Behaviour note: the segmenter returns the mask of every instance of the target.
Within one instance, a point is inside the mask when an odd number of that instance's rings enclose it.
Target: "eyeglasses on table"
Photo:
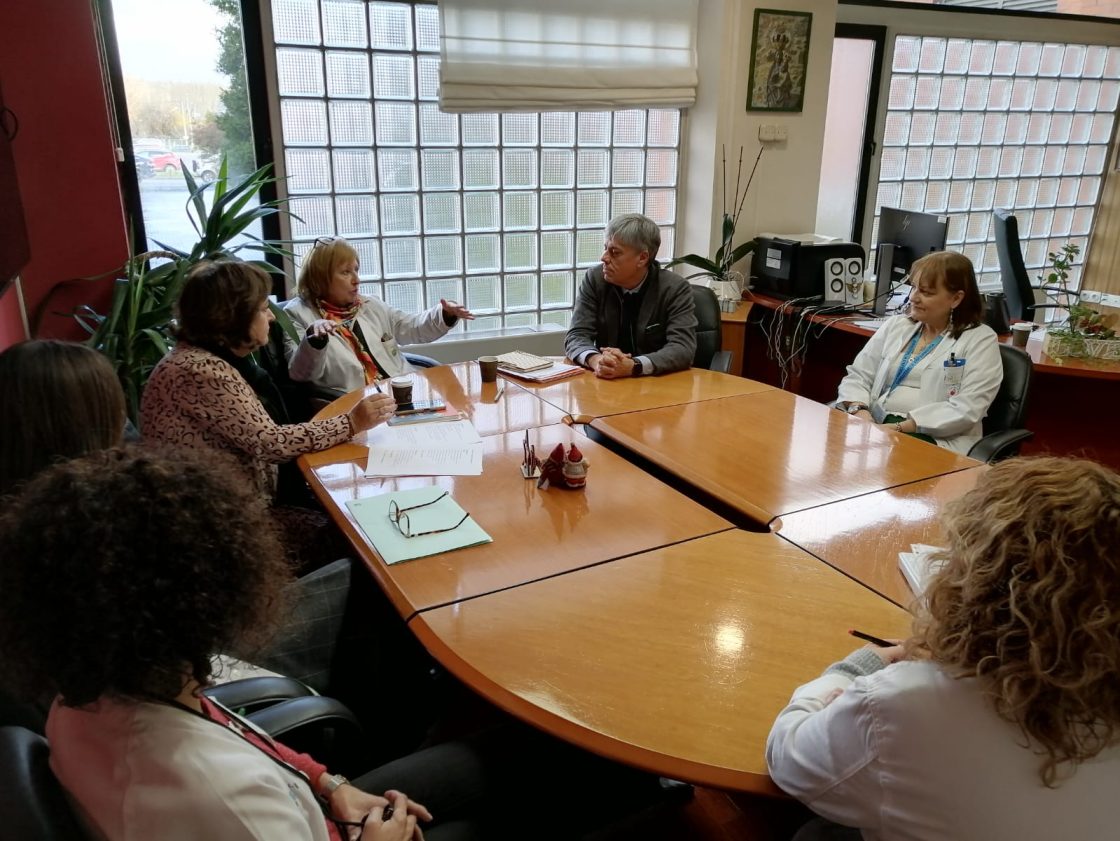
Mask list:
[[[413,533],[411,529],[407,513],[433,505],[449,495],[446,490],[442,494],[427,502],[401,508],[395,500],[390,500],[388,514],[389,518],[394,524],[399,532],[406,538],[412,538],[453,531],[465,522],[470,517],[469,512],[465,512],[462,518],[452,526]]]

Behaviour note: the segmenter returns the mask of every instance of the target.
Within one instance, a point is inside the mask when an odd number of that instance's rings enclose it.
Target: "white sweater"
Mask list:
[[[83,709],[53,705],[46,728],[51,750],[50,765],[93,837],[118,841],[329,841],[326,821],[307,783],[222,725],[163,704],[101,700]]]
[[[866,841],[1084,841],[1120,837],[1120,746],[1114,746],[1079,768],[1055,790],[1044,787],[1038,776],[1040,757],[1024,746],[1024,736],[1016,726],[1000,718],[981,696],[974,679],[952,680],[933,662],[904,661],[859,678],[832,671],[796,690],[791,701],[775,721],[767,743],[767,759],[773,779],[779,786],[830,820],[860,829]],[[842,695],[825,708],[822,700],[835,687],[845,688]]]

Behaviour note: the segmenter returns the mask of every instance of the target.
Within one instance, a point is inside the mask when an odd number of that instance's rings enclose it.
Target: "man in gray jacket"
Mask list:
[[[570,328],[566,337],[565,348],[568,358],[607,379],[666,373],[689,368],[695,355],[697,326],[693,296],[688,282],[678,274],[662,269],[655,260],[660,244],[660,232],[655,222],[640,214],[625,214],[612,219],[607,227],[605,248],[600,265],[588,270],[578,292]]]

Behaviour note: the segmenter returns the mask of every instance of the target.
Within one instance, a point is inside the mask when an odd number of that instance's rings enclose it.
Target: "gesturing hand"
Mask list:
[[[365,397],[350,410],[349,417],[352,427],[355,433],[369,429],[385,421],[392,416],[396,408],[396,404],[391,396],[379,393]]]
[[[329,336],[335,332],[337,326],[334,321],[327,319],[318,319],[311,323],[307,329],[306,334],[309,337]]]
[[[453,301],[442,299],[440,301],[445,317],[455,318],[469,320],[473,320],[475,317],[469,309]]]

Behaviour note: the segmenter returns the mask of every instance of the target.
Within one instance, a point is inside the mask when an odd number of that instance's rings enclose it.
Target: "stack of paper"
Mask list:
[[[919,597],[924,594],[932,577],[945,563],[944,559],[935,556],[946,551],[942,548],[923,544],[911,544],[911,552],[899,552],[899,565],[903,574],[914,593]]]
[[[456,475],[480,475],[482,471],[482,440],[471,421],[462,420],[394,427],[380,426],[365,432],[365,442],[370,449],[365,476],[376,477]]]
[[[577,365],[556,362],[551,364],[546,368],[529,371],[518,371],[500,368],[503,375],[539,383],[546,383],[580,374],[584,369]]]
[[[466,512],[453,498],[444,494],[443,488],[432,486],[348,501],[347,505],[362,530],[387,565],[485,543],[492,543],[492,538],[470,517],[453,528],[463,517]],[[413,508],[408,514],[410,526],[419,536],[405,537],[388,515],[390,501],[395,501],[401,509]],[[422,534],[426,531],[435,531],[431,534]]]

